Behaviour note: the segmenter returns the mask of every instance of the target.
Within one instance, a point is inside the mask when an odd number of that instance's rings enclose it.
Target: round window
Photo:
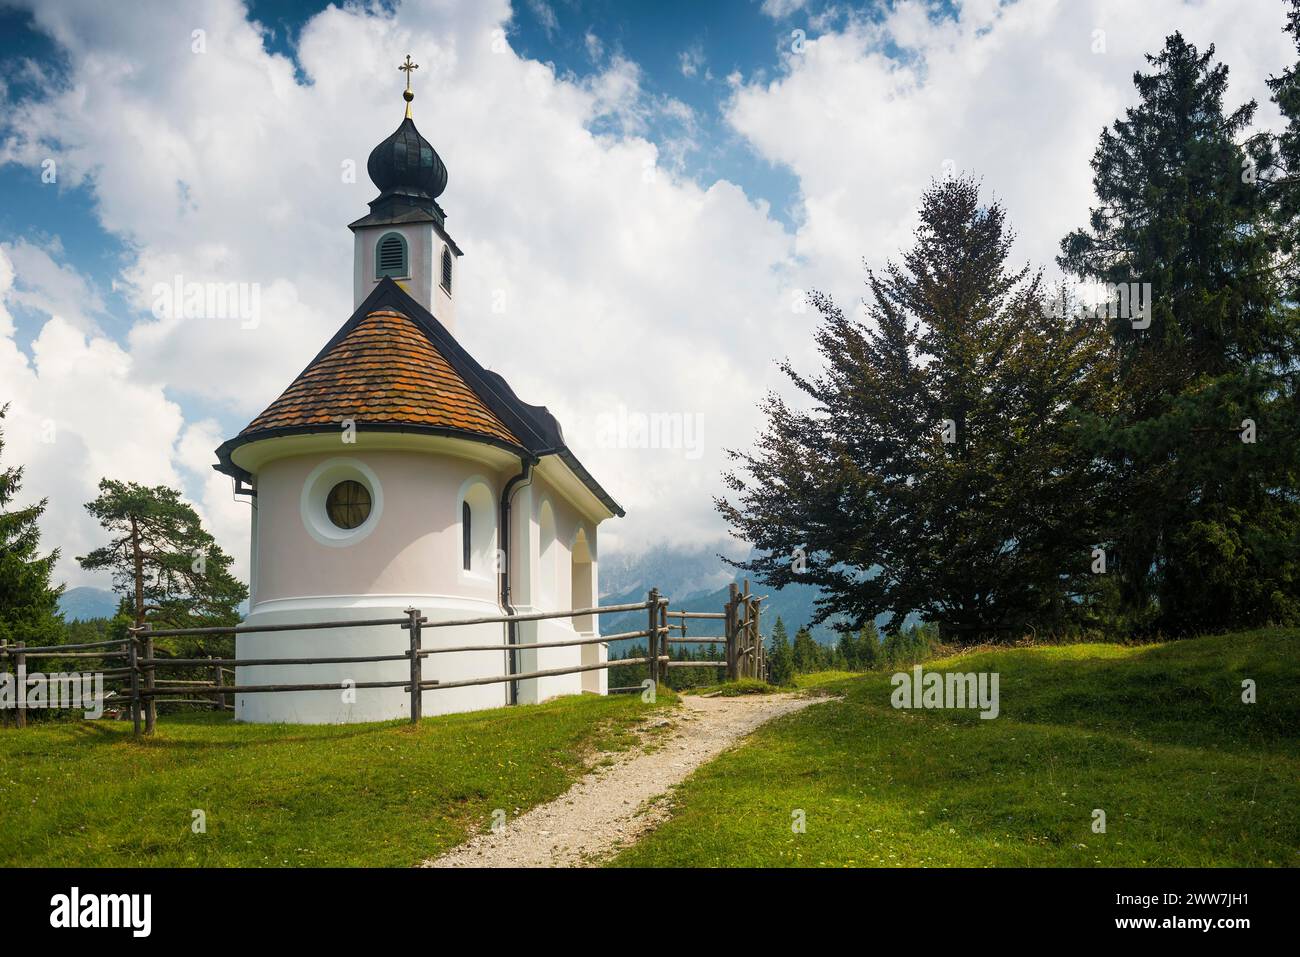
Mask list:
[[[319,543],[331,547],[345,547],[357,544],[374,531],[381,519],[384,507],[384,495],[377,474],[361,461],[351,458],[332,458],[318,464],[308,475],[303,486],[300,501],[301,517],[308,534]]]
[[[359,482],[352,480],[345,480],[334,485],[326,498],[326,512],[329,519],[338,528],[348,530],[356,528],[363,524],[371,513],[371,496],[369,490]]]

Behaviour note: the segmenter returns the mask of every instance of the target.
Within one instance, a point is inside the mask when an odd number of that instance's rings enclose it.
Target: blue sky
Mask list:
[[[416,122],[449,164],[448,225],[462,249],[455,335],[478,360],[504,374],[524,400],[551,407],[582,460],[629,512],[601,529],[604,549],[632,551],[657,542],[716,550],[726,531],[713,507],[729,448],[746,448],[758,426],[761,396],[784,388],[777,361],[816,370],[807,288],[825,290],[849,310],[861,294],[864,262],[877,268],[909,243],[920,192],[950,168],[970,173],[1007,206],[1021,260],[1049,265],[1061,236],[1086,221],[1092,198],[1090,160],[1099,132],[1133,101],[1132,75],[1174,28],[1230,65],[1229,100],[1258,99],[1260,126],[1274,117],[1264,79],[1296,59],[1284,33],[1281,1],[899,0],[882,5],[790,0],[669,3],[557,0],[399,0],[357,7],[285,0],[94,3],[55,0],[0,0],[0,402],[10,400],[6,455],[27,464],[30,492],[50,497],[46,539],[64,550],[59,572],[72,584],[89,584],[72,559],[96,540],[83,506],[101,475],[181,486],[238,562],[247,556],[247,512],[211,468],[213,449],[269,404],[352,311],[350,223],[375,193],[368,181],[340,182],[340,163],[356,163],[401,120],[401,56],[415,56]],[[150,288],[175,277],[257,284],[265,317],[256,329],[151,315]],[[701,449],[626,449],[594,441],[602,416],[676,411],[701,421]],[[42,183],[41,163],[57,160],[58,183]],[[196,26],[208,37],[202,56],[190,44]]]
[[[814,38],[819,31],[808,19],[822,4],[809,4],[795,16],[770,17],[752,0],[700,3],[571,2],[516,2],[508,36],[519,55],[554,65],[559,73],[580,78],[594,75],[611,54],[626,57],[641,69],[647,94],[677,99],[695,110],[694,147],[683,154],[682,173],[706,185],[721,178],[741,185],[750,197],[769,202],[774,219],[793,230],[798,213],[798,180],[788,168],[762,158],[723,121],[722,106],[731,91],[726,78],[733,73],[759,78],[778,69],[780,50],[792,43],[794,29]],[[92,185],[50,191],[35,177],[8,166],[0,178],[0,237],[25,237],[54,245],[99,294],[105,309],[95,317],[103,331],[121,343],[140,313],[115,288],[118,274],[130,256],[129,243],[102,227]],[[40,63],[59,82],[65,53],[23,10],[0,10],[0,70],[11,98],[18,100],[45,95],[47,85],[33,76],[29,63]],[[248,15],[262,24],[265,50],[296,60],[296,46],[304,23],[330,5],[314,0],[249,0]],[[227,430],[241,427],[240,415],[194,396],[181,399],[187,418],[215,417]],[[10,310],[19,324],[15,338],[20,348],[28,351],[45,317],[40,309],[15,303]],[[872,13],[876,4],[843,5],[826,15],[825,24],[841,23],[849,10],[860,16]],[[673,136],[672,124],[655,114],[648,131],[650,138]],[[599,40],[599,59],[591,43]],[[308,81],[299,68],[298,80]]]
[[[705,182],[723,177],[744,185],[748,194],[770,201],[777,216],[789,224],[797,213],[798,183],[790,171],[757,156],[721,119],[721,106],[730,93],[726,80],[734,71],[751,78],[778,70],[780,51],[788,46],[796,29],[811,38],[850,17],[875,17],[885,5],[878,2],[803,2],[780,17],[765,13],[757,0],[731,0],[646,2],[642,0],[517,0],[509,34],[512,45],[523,56],[554,64],[559,71],[581,77],[597,71],[588,37],[598,38],[606,53],[619,52],[634,62],[645,72],[647,90],[683,101],[696,111],[701,127],[700,148],[687,155],[687,172]],[[250,0],[250,13],[274,32],[267,40],[267,48],[292,57],[294,39],[306,18],[324,8],[326,3],[291,0]],[[934,14],[940,16],[947,4],[940,4]]]
[[[597,37],[606,57],[617,52],[636,63],[644,73],[644,87],[650,94],[671,97],[690,105],[696,115],[695,147],[684,154],[683,172],[705,185],[721,178],[740,184],[749,196],[769,202],[776,220],[793,230],[799,212],[798,178],[787,168],[762,158],[722,120],[722,106],[731,92],[726,78],[734,72],[753,79],[778,71],[780,51],[790,43],[795,29],[814,39],[822,27],[842,23],[851,10],[855,16],[876,16],[879,4],[809,4],[783,17],[768,16],[754,0],[714,2],[531,1],[513,3],[515,14],[508,31],[512,46],[523,56],[553,65],[561,73],[586,78],[600,71],[587,37]],[[128,244],[102,227],[90,185],[50,191],[35,177],[8,166],[0,177],[0,237],[28,237],[59,244],[66,260],[92,283],[104,300],[105,312],[98,316],[103,331],[121,340],[137,316],[126,299],[114,290],[117,275],[130,255]],[[43,96],[47,85],[34,78],[27,64],[40,63],[58,78],[65,53],[22,9],[0,9],[0,71],[12,100]],[[267,51],[296,59],[296,45],[304,23],[330,5],[316,0],[249,0],[248,14],[264,26],[263,42]],[[40,327],[41,311],[18,304],[11,309],[19,321],[18,342],[26,350]],[[215,414],[230,427],[238,427],[238,418],[218,408],[206,408],[192,397],[185,400],[188,414]],[[672,136],[671,124],[655,116],[649,136]]]

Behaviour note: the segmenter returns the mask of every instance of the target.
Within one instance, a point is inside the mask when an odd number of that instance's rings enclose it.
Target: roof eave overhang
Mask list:
[[[598,523],[610,518],[622,517],[625,513],[621,506],[596,482],[568,448],[540,453],[536,470],[590,519]]]
[[[423,223],[431,223],[439,235],[449,246],[454,254],[459,257],[465,254],[446,229],[445,222],[423,211],[411,210],[410,212],[392,216],[385,216],[371,213],[349,224],[348,228],[355,233],[357,229],[391,225],[405,225]]]
[[[264,430],[239,436],[224,443],[216,451],[219,462],[212,468],[237,479],[252,481],[263,466],[277,459],[323,451],[356,451],[413,450],[455,454],[499,467],[507,467],[522,458],[532,460],[531,453],[519,446],[494,437],[453,428],[399,424],[358,424],[354,442],[343,446],[340,441],[340,430],[337,425],[307,425]]]

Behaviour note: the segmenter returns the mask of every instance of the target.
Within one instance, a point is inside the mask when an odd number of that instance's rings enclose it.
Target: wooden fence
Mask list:
[[[647,665],[650,679],[657,684],[671,667],[725,667],[728,678],[766,676],[766,662],[758,623],[760,598],[750,595],[747,581],[743,593],[734,585],[723,613],[669,611],[669,601],[652,588],[644,602],[569,610],[429,621],[418,608],[407,609],[403,617],[340,621],[166,629],[138,628],[127,638],[57,646],[0,645],[0,660],[12,660],[15,673],[22,672],[30,659],[94,659],[125,664],[94,672],[122,685],[104,694],[105,705],[112,699],[129,706],[135,733],[152,733],[156,724],[158,703],[199,703],[211,699],[214,708],[234,710],[226,697],[237,694],[401,688],[410,695],[410,721],[420,721],[424,692],[558,676],[628,665]],[[155,650],[155,639],[373,627],[398,627],[409,633],[409,649],[399,654],[294,658],[189,658],[159,657]],[[423,660],[437,654],[486,651],[521,651],[544,648],[580,646],[646,637],[646,655],[591,664],[441,682],[423,677]],[[593,637],[522,643],[471,644],[432,648],[423,647],[425,629],[583,617],[639,610],[646,612],[645,629]],[[369,663],[408,660],[410,673],[402,680],[241,685],[223,679],[239,667]],[[718,643],[718,636],[689,637],[686,632],[688,619],[714,619],[724,621],[727,656],[723,662],[674,661],[669,653],[672,643]],[[187,680],[158,677],[158,669],[196,668],[212,680]],[[25,726],[25,709],[16,708],[18,728]],[[675,628],[681,637],[668,637]]]
[[[731,585],[729,599],[722,612],[706,612],[672,611],[665,606],[661,618],[661,629],[665,635],[663,653],[669,657],[665,663],[668,668],[689,667],[724,667],[727,679],[748,678],[766,679],[767,673],[767,659],[759,628],[760,604],[765,598],[751,595],[746,580],[743,593],[735,583]],[[671,646],[678,644],[723,644],[727,653],[722,661],[692,661],[671,659]],[[689,621],[722,621],[725,634],[689,636]],[[680,637],[666,637],[674,630]],[[668,623],[671,618],[677,618],[677,624]]]

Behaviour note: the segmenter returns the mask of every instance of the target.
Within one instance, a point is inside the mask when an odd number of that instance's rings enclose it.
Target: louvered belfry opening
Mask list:
[[[377,251],[376,262],[376,278],[388,277],[403,278],[408,276],[407,253],[407,246],[404,238],[395,233],[389,233],[380,240]]]
[[[448,247],[444,246],[441,259],[442,277],[441,283],[446,292],[450,295],[452,288],[452,275],[453,261],[451,253]]]

